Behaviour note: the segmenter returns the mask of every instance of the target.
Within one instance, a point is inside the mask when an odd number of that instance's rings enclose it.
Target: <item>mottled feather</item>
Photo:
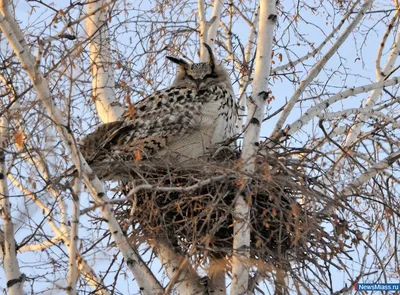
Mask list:
[[[235,125],[237,110],[228,74],[224,68],[211,63],[188,64],[184,61],[174,58],[169,58],[180,65],[175,82],[169,88],[155,92],[143,99],[133,104],[130,109],[125,112],[119,121],[100,125],[93,133],[88,135],[82,142],[82,153],[96,173],[101,177],[109,179],[121,179],[121,174],[127,174],[133,160],[153,158],[159,158],[171,162],[176,161],[180,163],[188,159],[198,158],[206,154],[219,143],[232,137],[235,133]],[[123,172],[119,171],[123,165]]]

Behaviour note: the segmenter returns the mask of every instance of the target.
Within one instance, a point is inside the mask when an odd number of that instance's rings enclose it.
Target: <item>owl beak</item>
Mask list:
[[[195,82],[198,89],[202,81],[201,79],[195,79]]]

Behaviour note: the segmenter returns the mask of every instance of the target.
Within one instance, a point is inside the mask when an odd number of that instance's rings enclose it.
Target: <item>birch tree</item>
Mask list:
[[[0,289],[10,294],[51,292],[73,294],[316,294],[348,294],[356,283],[395,283],[400,269],[398,243],[400,101],[398,94],[400,80],[398,54],[400,35],[399,2],[360,1],[240,1],[220,0],[132,2],[118,1],[22,1],[0,0],[0,149],[1,168],[0,175]],[[80,140],[100,124],[118,120],[124,111],[132,112],[136,101],[171,84],[176,70],[164,56],[178,56],[194,62],[208,62],[208,53],[204,43],[212,48],[218,61],[229,70],[238,106],[237,135],[208,158],[192,168],[153,166],[138,159],[130,164],[137,174],[130,183],[105,182],[97,177],[80,152]]]

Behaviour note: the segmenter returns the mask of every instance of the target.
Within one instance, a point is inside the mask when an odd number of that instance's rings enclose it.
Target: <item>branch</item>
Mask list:
[[[277,19],[276,4],[276,0],[260,1],[260,14],[259,35],[257,45],[257,51],[255,59],[255,71],[252,89],[252,95],[248,102],[248,125],[244,134],[242,158],[243,164],[243,169],[246,173],[250,173],[254,171],[255,167],[252,159],[256,152],[259,145],[259,138],[261,126],[263,119],[266,94],[270,72],[271,58],[275,25]],[[238,194],[235,202],[234,217],[234,230],[232,268],[232,276],[231,295],[241,294],[248,291],[248,285],[249,271],[246,266],[246,262],[250,256],[250,231],[249,218],[250,206],[242,194]]]
[[[69,236],[69,229],[64,226],[60,229],[54,222],[55,219],[53,215],[51,210],[41,201],[36,197],[36,194],[30,191],[18,181],[15,177],[8,173],[8,177],[13,185],[15,185],[25,196],[30,198],[34,202],[36,206],[41,209],[46,216],[48,222],[52,231],[57,235],[55,236],[62,240],[65,245],[69,248],[71,240]],[[111,295],[97,276],[93,269],[89,266],[85,259],[77,252],[76,260],[78,261],[77,265],[82,275],[95,290],[95,294],[104,295]],[[41,247],[34,245],[28,245],[20,249],[22,253],[23,252],[32,250],[33,251]],[[43,246],[43,243],[39,244]]]
[[[276,137],[279,132],[281,131],[282,127],[293,108],[306,88],[318,75],[324,66],[337,51],[343,43],[362,19],[365,13],[371,6],[374,1],[372,0],[367,0],[362,6],[356,16],[352,22],[345,30],[342,34],[328,51],[312,68],[307,76],[300,84],[286,105],[272,132],[270,137]]]
[[[7,18],[8,23],[9,21],[10,26],[14,28],[19,27],[19,26],[14,18],[13,18],[10,10],[11,2],[7,0],[0,0],[0,13],[1,13],[3,17]],[[27,43],[21,30],[16,30],[14,33],[17,40],[19,40],[21,45],[24,49],[29,50],[29,47]]]
[[[364,112],[359,114],[356,119],[356,123],[352,126],[348,135],[345,142],[344,146],[347,147],[351,146],[360,134],[362,126],[375,104],[381,93],[381,87],[372,91],[362,108],[363,108]],[[398,30],[395,41],[392,47],[388,58],[382,70],[383,71],[378,72],[377,75],[376,82],[378,82],[386,80],[394,67],[396,61],[399,55],[400,41],[400,30]],[[378,54],[383,53],[379,49]]]
[[[18,251],[19,253],[28,252],[42,251],[55,245],[61,238],[61,236],[57,235],[50,239],[39,243],[33,244],[27,244],[19,247]]]
[[[356,1],[350,9],[350,11],[344,15],[344,16],[339,23],[334,29],[317,48],[300,58],[294,61],[291,61],[288,63],[272,69],[272,74],[276,74],[287,69],[295,67],[298,64],[312,57],[313,57],[322,50],[322,49],[335,35],[342,27],[346,21],[350,16],[354,10],[356,6],[360,3],[360,1]]]
[[[207,179],[198,182],[198,183],[189,186],[175,187],[177,186],[166,187],[162,187],[152,184],[145,184],[139,185],[135,187],[131,190],[127,196],[127,200],[133,196],[138,192],[141,190],[150,190],[162,192],[182,192],[191,191],[202,187],[211,183],[232,177],[234,177],[234,174],[222,174],[220,175],[211,177]]]
[[[96,109],[99,116],[103,123],[115,121],[121,116],[124,110],[120,103],[117,100],[115,92],[115,84],[114,71],[112,65],[112,60],[110,52],[110,38],[107,23],[107,11],[106,7],[110,4],[105,0],[99,1],[90,1],[87,5],[87,14],[91,15],[86,21],[86,27],[87,33],[90,38],[89,47],[91,65],[92,85],[92,96],[95,100]]]
[[[250,59],[255,45],[255,41],[257,34],[257,30],[259,22],[260,14],[260,5],[257,5],[256,9],[253,15],[253,19],[248,38],[247,47],[245,55],[244,60],[246,66],[246,70],[242,69],[238,69],[241,74],[239,94],[238,104],[239,108],[238,113],[238,121],[237,125],[240,129],[244,127],[243,120],[245,112],[246,98],[246,91],[249,84],[250,78],[250,71],[251,73],[250,64]]]
[[[366,170],[363,174],[358,177],[343,189],[342,194],[346,196],[352,194],[352,191],[364,184],[365,182],[374,177],[379,173],[390,167],[394,162],[399,160],[400,158],[400,151],[399,151],[395,153],[394,153],[383,160],[375,164]]]
[[[381,42],[377,53],[375,69],[376,73],[376,77],[378,77],[380,76],[382,72],[381,65],[381,59],[383,52],[384,47],[386,43],[387,39],[395,24],[395,23],[398,19],[400,11],[398,9],[387,26],[386,31],[383,37]]]
[[[329,120],[336,118],[347,118],[352,115],[358,115],[366,112],[367,111],[362,108],[349,108],[351,109],[347,109],[339,111],[321,114],[321,113],[317,115],[320,119]],[[381,117],[387,121],[392,121],[393,124],[396,125],[396,120],[393,120],[389,118],[387,118],[387,114],[374,110],[369,111],[370,118],[373,115],[377,117]]]
[[[212,48],[216,38],[218,26],[219,26],[222,10],[223,4],[223,0],[215,0],[212,15],[209,21],[207,21],[205,11],[205,5],[204,0],[198,0],[199,25],[200,29],[200,62],[208,62],[209,58],[208,52],[203,44],[208,44]]]
[[[69,38],[67,39],[75,38],[75,35],[71,33],[72,34],[66,34],[65,32],[69,29],[75,25],[88,18],[92,16],[98,12],[105,9],[107,7],[116,2],[116,0],[111,0],[110,2],[106,3],[103,5],[98,5],[98,9],[92,10],[90,14],[88,13],[87,13],[79,18],[72,21],[67,20],[64,26],[56,35],[50,36],[44,39],[43,39],[41,43],[44,44],[51,42],[54,40],[58,40],[62,38]],[[90,6],[90,3],[86,4]]]
[[[4,34],[14,51],[33,84],[38,96],[44,105],[50,117],[55,124],[58,132],[71,153],[73,162],[76,167],[82,167],[85,184],[96,203],[103,204],[102,211],[103,216],[107,222],[111,233],[113,236],[117,245],[124,257],[128,266],[134,275],[138,283],[144,294],[160,294],[162,287],[145,264],[137,253],[131,248],[124,235],[110,207],[107,203],[108,199],[102,183],[93,172],[79,151],[73,148],[75,140],[59,109],[55,105],[51,97],[51,93],[47,82],[44,76],[34,67],[34,59],[29,50],[25,50],[17,39],[14,30],[20,30],[19,27],[12,28],[7,20],[0,14],[0,29]]]
[[[286,137],[295,133],[304,126],[311,120],[320,114],[324,110],[334,103],[338,101],[342,100],[348,97],[356,95],[362,93],[368,92],[374,89],[382,89],[383,87],[392,86],[400,83],[400,76],[385,81],[377,82],[370,84],[349,89],[342,92],[338,93],[314,106],[309,109],[297,120],[288,126],[284,132],[279,133],[267,143],[267,147],[272,147],[278,142],[285,139]]]

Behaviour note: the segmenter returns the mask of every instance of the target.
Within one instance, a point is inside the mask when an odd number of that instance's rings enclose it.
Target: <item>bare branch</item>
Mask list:
[[[337,51],[338,49],[352,32],[362,19],[367,11],[371,6],[374,1],[373,0],[369,0],[364,3],[351,23],[344,31],[328,51],[313,67],[310,71],[307,76],[300,84],[286,105],[279,119],[271,133],[271,137],[275,137],[281,130],[287,118],[291,112],[294,106],[308,85],[316,78],[323,68],[324,66]]]
[[[356,122],[352,127],[346,139],[345,146],[347,147],[351,145],[356,140],[360,133],[363,123],[369,114],[369,113],[374,106],[381,93],[382,89],[378,88],[373,90],[363,106],[365,112],[358,115],[355,121]],[[396,38],[392,47],[388,58],[384,66],[381,71],[377,73],[376,82],[378,82],[386,80],[393,69],[396,61],[400,53],[399,51],[400,45],[400,30],[397,30]],[[382,52],[379,48],[378,52],[379,56]]]
[[[400,153],[399,151],[392,154],[383,160],[373,165],[366,170],[363,174],[358,177],[351,183],[346,187],[343,189],[342,194],[345,195],[351,195],[353,191],[359,187],[367,181],[374,177],[379,173],[380,173],[391,166],[394,162],[399,160],[400,158]]]
[[[348,13],[346,13],[339,23],[334,29],[317,48],[307,54],[296,60],[272,69],[272,73],[275,74],[288,69],[292,68],[310,58],[321,52],[322,48],[329,42],[330,42],[337,32],[339,32],[345,23],[349,18],[356,7],[361,1],[355,1],[353,5],[350,9]]]
[[[59,228],[54,221],[53,215],[51,211],[42,201],[38,199],[34,193],[30,191],[25,187],[13,176],[9,173],[8,177],[13,185],[15,185],[24,195],[32,200],[44,213],[47,217],[47,219],[52,231],[57,235],[51,240],[54,241],[61,239],[68,248],[70,248],[70,243],[71,239],[69,235],[69,230],[65,227]],[[90,267],[85,259],[79,254],[74,258],[77,260],[77,265],[82,275],[95,290],[95,294],[104,295],[110,295],[110,294],[96,274],[94,270]],[[51,246],[44,243],[34,245],[26,245],[19,250],[22,252],[29,251],[33,251],[38,248],[39,249],[43,249],[48,246]]]
[[[370,84],[349,89],[339,93],[316,105],[307,110],[300,118],[291,124],[286,128],[285,132],[277,134],[277,136],[270,141],[268,141],[268,146],[272,147],[275,143],[285,139],[288,135],[292,135],[304,126],[311,120],[320,114],[324,110],[337,101],[342,100],[348,97],[373,90],[374,89],[382,89],[383,87],[395,85],[400,83],[400,77],[396,77],[385,81],[377,82]]]
[[[62,116],[59,110],[54,104],[51,98],[51,94],[46,80],[41,73],[37,71],[34,66],[34,59],[29,51],[24,49],[16,38],[15,30],[20,30],[19,27],[12,28],[4,17],[0,15],[0,28],[10,43],[32,82],[37,93],[51,118],[56,124],[57,129],[60,135],[73,156],[73,161],[77,168],[82,163],[85,184],[96,202],[104,204],[102,212],[109,225],[110,230],[114,237],[117,245],[125,257],[128,266],[132,271],[145,294],[157,294],[162,290],[161,286],[139,256],[129,245],[120,227],[107,202],[107,197],[102,184],[92,171],[79,151],[74,151],[73,144],[75,140],[70,132],[66,127],[67,125]]]

